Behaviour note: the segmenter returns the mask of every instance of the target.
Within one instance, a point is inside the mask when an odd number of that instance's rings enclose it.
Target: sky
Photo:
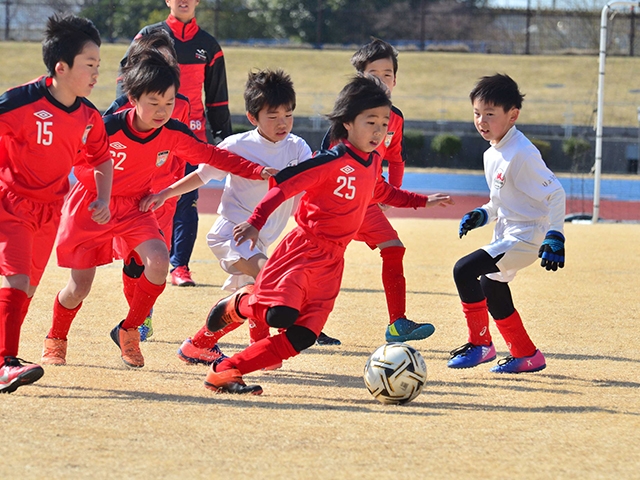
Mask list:
[[[606,0],[488,0],[488,6],[504,8],[518,8],[527,9],[527,1],[530,1],[531,8],[553,8],[554,4],[557,9],[585,9],[601,11],[604,6],[610,2]]]

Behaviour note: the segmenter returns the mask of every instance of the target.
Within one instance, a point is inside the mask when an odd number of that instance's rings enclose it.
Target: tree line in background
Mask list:
[[[555,53],[598,54],[600,32],[600,11],[581,8],[559,10],[554,8],[502,9],[489,7],[486,0],[201,0],[197,13],[199,25],[223,42],[259,43],[267,46],[282,44],[324,48],[334,45],[359,45],[367,42],[371,36],[383,38],[404,49],[458,51],[492,53],[539,54]],[[41,38],[46,19],[52,12],[73,12],[94,20],[106,42],[129,42],[142,26],[164,20],[169,12],[162,0],[0,0],[0,29],[5,40],[36,40]],[[635,56],[640,49],[640,21],[636,21],[637,12],[632,8],[618,10],[608,27],[608,54]]]

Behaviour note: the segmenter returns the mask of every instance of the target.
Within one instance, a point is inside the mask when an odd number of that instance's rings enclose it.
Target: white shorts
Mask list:
[[[263,254],[266,258],[268,247],[258,240],[253,250],[250,249],[250,242],[246,242],[238,246],[233,238],[233,228],[237,225],[220,215],[206,236],[208,246],[219,261],[221,268],[231,276],[227,279],[222,287],[223,290],[233,291],[248,283],[252,283],[256,280],[248,275],[244,274],[235,268],[234,264],[241,259],[247,260],[258,254]]]
[[[517,223],[499,219],[496,224],[493,235],[492,243],[482,247],[492,258],[505,254],[497,264],[500,272],[487,274],[486,277],[492,280],[507,283],[514,279],[518,271],[537,261],[539,248],[544,239],[549,226],[548,222],[544,221],[521,222]]]

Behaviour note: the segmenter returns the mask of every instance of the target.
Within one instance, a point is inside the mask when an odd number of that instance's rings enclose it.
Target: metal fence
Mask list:
[[[482,8],[476,9],[460,8],[460,2],[450,1],[432,3],[422,0],[418,9],[408,2],[391,2],[393,10],[382,15],[369,11],[368,15],[376,15],[376,19],[358,27],[356,23],[368,14],[362,11],[344,11],[341,18],[352,18],[343,28],[352,43],[365,43],[372,35],[387,39],[403,49],[458,51],[513,54],[598,54],[600,11],[576,11],[541,9],[502,9]],[[19,41],[41,41],[47,17],[56,12],[80,12],[86,2],[82,0],[0,0],[0,39]],[[305,46],[299,41],[293,42],[285,38],[238,38],[238,29],[233,27],[239,18],[257,14],[240,2],[231,9],[219,1],[202,1],[198,9],[199,22],[222,42],[286,46]],[[634,9],[618,11],[609,24],[609,37],[608,54],[638,56],[640,51],[640,22]],[[337,48],[335,37],[323,38],[322,28],[317,28],[315,37],[306,46],[320,48]],[[117,15],[120,2],[114,0],[106,3],[104,15]],[[326,23],[327,15],[318,10],[315,14]],[[135,32],[126,38],[113,39],[128,42]],[[145,25],[147,19],[140,19],[140,26]]]

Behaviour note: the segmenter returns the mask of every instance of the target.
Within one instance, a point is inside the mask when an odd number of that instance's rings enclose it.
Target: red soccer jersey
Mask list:
[[[402,112],[394,106],[391,107],[390,117],[387,134],[384,141],[377,149],[383,159],[388,161],[388,181],[392,186],[401,187],[403,178],[405,162],[404,137],[403,133],[404,127],[404,120]]]
[[[141,196],[150,192],[153,180],[160,167],[173,155],[193,164],[207,163],[217,168],[249,179],[260,180],[263,167],[232,153],[198,140],[188,127],[174,119],[170,119],[166,124],[148,133],[137,132],[131,127],[135,110],[131,109],[103,118],[109,138],[109,144],[114,163],[114,174],[112,192],[112,196]],[[81,164],[75,170],[76,176],[90,191],[95,191],[95,184],[92,170]]]
[[[94,190],[93,167],[110,159],[107,136],[99,111],[86,99],[78,97],[71,107],[64,106],[51,95],[48,88],[53,80],[49,77],[42,77],[30,83],[11,89],[0,97],[0,184],[18,195],[39,202],[50,202],[61,200],[69,191],[69,175],[74,164],[81,159],[90,174]],[[77,154],[82,150],[87,153],[81,157]]]
[[[274,176],[276,184],[255,209],[248,222],[260,230],[270,213],[283,201],[305,190],[300,202],[295,217],[299,226],[317,238],[329,241],[342,247],[346,246],[358,232],[368,206],[371,202],[382,203],[398,207],[422,207],[426,205],[427,196],[401,190],[385,182],[381,175],[381,162],[377,152],[365,153],[356,149],[347,140],[337,146],[293,167],[288,167]]]
[[[184,177],[185,167],[185,162],[174,155],[172,155],[163,166],[159,168],[153,181],[151,190],[155,193],[169,186],[178,180]],[[171,117],[188,126],[190,115],[190,103],[187,97],[177,92],[174,107]],[[117,98],[104,113],[104,117],[133,107],[126,94]]]

